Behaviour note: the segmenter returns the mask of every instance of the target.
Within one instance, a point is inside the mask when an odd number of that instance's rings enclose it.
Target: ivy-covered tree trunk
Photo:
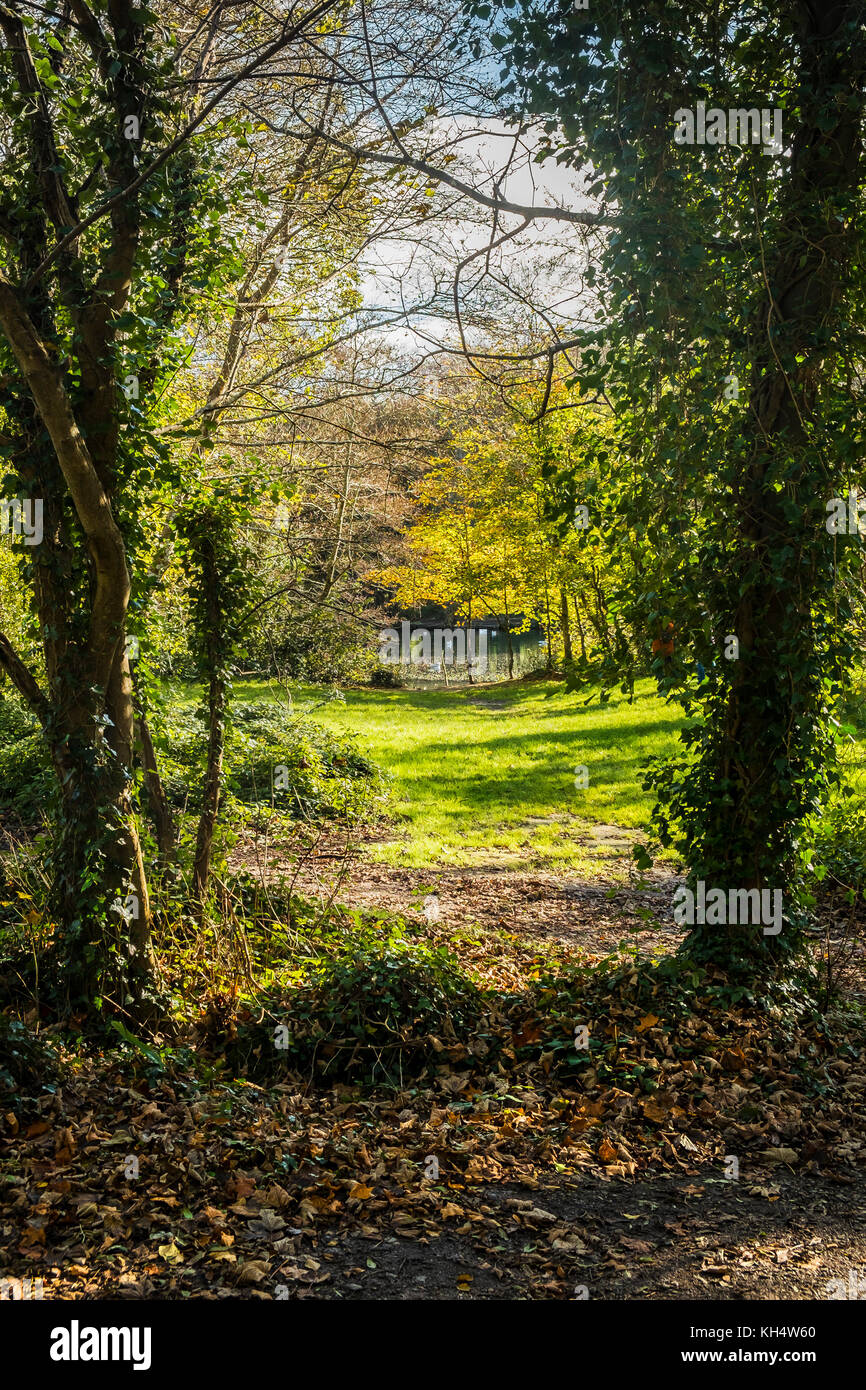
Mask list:
[[[764,265],[754,267],[758,280],[746,349],[752,370],[733,492],[739,554],[717,615],[730,614],[729,633],[738,639],[738,656],[726,664],[730,678],[726,693],[711,706],[699,777],[702,786],[715,788],[716,796],[707,799],[703,862],[696,866],[708,883],[782,891],[786,917],[784,933],[765,935],[764,924],[694,925],[692,939],[703,953],[737,961],[792,949],[798,936],[789,890],[795,877],[798,828],[815,805],[831,749],[825,710],[837,634],[826,631],[837,581],[833,543],[825,528],[827,497],[844,480],[820,444],[832,441],[825,424],[834,399],[829,377],[838,366],[836,346],[853,267],[855,217],[861,194],[863,97],[866,58],[860,5],[800,6],[801,65],[796,75],[801,114],[781,195],[781,215]]]
[[[230,663],[237,650],[243,627],[242,613],[249,608],[255,585],[252,580],[253,556],[240,537],[240,521],[250,518],[249,499],[221,496],[218,489],[191,502],[179,519],[178,530],[188,556],[193,617],[190,644],[207,687],[206,712],[208,735],[207,756],[193,867],[193,893],[200,919],[204,914],[223,785],[223,771],[230,692]]]
[[[206,648],[209,677],[207,701],[209,731],[202,808],[198,824],[193,872],[193,891],[196,902],[203,907],[205,901],[210,870],[214,836],[219,810],[222,786],[228,695],[228,683],[221,631],[222,614],[217,596],[218,575],[213,545],[205,537],[201,557],[205,594],[204,603],[206,623],[203,635]]]
[[[844,691],[852,652],[846,569],[855,570],[859,538],[828,535],[826,504],[849,490],[863,467],[863,256],[861,135],[866,107],[866,13],[857,0],[776,5],[767,0],[697,0],[690,7],[596,0],[584,11],[520,0],[515,13],[502,16],[504,52],[516,114],[530,109],[549,121],[551,151],[581,169],[593,167],[603,222],[612,227],[586,277],[605,307],[602,324],[581,336],[580,386],[610,400],[616,447],[597,451],[599,525],[629,537],[641,561],[611,595],[610,676],[628,672],[625,634],[676,630],[676,655],[659,678],[663,694],[680,700],[688,716],[676,751],[652,761],[646,782],[657,794],[654,818],[662,841],[681,852],[695,897],[686,950],[752,979],[798,953],[808,899],[805,852],[817,816],[827,807],[837,775],[831,714]],[[597,606],[588,613],[600,636],[609,616],[595,582]],[[698,907],[698,895],[716,890],[712,912]]]
[[[168,866],[174,854],[176,842],[176,829],[171,809],[160,774],[157,757],[148,721],[143,712],[138,710],[135,721],[136,741],[139,749],[142,769],[150,811],[153,821],[157,844],[164,868]]]
[[[571,643],[570,622],[567,592],[563,587],[560,592],[561,624],[564,654],[564,659],[567,664],[571,664],[573,660],[573,655]]]
[[[131,587],[128,546],[118,521],[122,472],[129,453],[129,420],[118,368],[122,316],[129,304],[142,229],[141,207],[134,191],[119,200],[92,237],[82,233],[83,202],[100,195],[105,177],[114,190],[136,183],[139,143],[129,138],[128,117],[134,113],[138,134],[145,115],[149,43],[146,14],[122,0],[113,0],[99,16],[77,2],[75,34],[0,10],[0,77],[13,92],[9,141],[21,172],[20,184],[4,179],[0,192],[0,322],[6,359],[2,408],[13,437],[12,468],[22,489],[42,510],[42,533],[22,566],[42,635],[45,687],[5,639],[0,645],[0,662],[40,720],[58,777],[60,812],[54,867],[54,959],[61,988],[71,1007],[116,1009],[125,1017],[151,1020],[157,1006],[150,938],[150,903],[132,796],[134,718],[126,636]]]
[[[63,569],[70,564],[68,525],[62,525],[55,467],[46,461],[31,431],[22,434],[31,451],[33,484],[49,496],[40,499],[49,522],[58,522],[57,529],[43,536],[37,569],[36,598],[42,624],[49,695],[43,697],[35,681],[18,685],[33,704],[33,692],[60,780],[62,814],[57,865],[58,951],[65,966],[65,984],[70,1000],[81,1002],[102,995],[130,1013],[139,1002],[151,962],[149,947],[150,909],[143,862],[129,794],[132,761],[133,711],[125,633],[130,584],[125,545],[113,515],[107,486],[114,446],[110,421],[102,421],[91,451],[80,429],[67,391],[45,343],[14,288],[0,278],[0,323],[41,423],[49,439],[85,539],[89,578],[89,614],[84,636]],[[106,389],[118,390],[104,364],[92,363],[94,409],[105,409]]]

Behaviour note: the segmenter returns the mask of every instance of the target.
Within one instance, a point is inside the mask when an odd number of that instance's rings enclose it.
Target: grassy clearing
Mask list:
[[[648,829],[652,798],[641,786],[641,767],[648,757],[673,750],[683,718],[677,707],[660,700],[650,679],[638,683],[633,703],[617,691],[606,706],[566,691],[561,681],[504,683],[450,691],[354,689],[339,693],[312,684],[292,687],[293,712],[357,739],[359,749],[393,778],[394,835],[368,847],[372,858],[417,868],[437,864],[541,868],[591,874],[603,869],[612,878],[621,877],[628,848],[591,827],[616,825],[633,834]],[[846,780],[855,793],[852,805],[866,806],[866,684],[845,710],[841,747]],[[274,682],[237,682],[234,695],[238,701],[286,701],[285,691]],[[182,706],[197,698],[193,686],[174,686],[170,698]],[[575,767],[588,767],[589,787],[575,788]]]
[[[296,711],[357,738],[361,749],[392,775],[398,824],[396,836],[371,848],[372,855],[387,862],[419,866],[441,862],[464,865],[495,863],[582,870],[606,857],[612,865],[625,854],[622,844],[599,842],[589,833],[589,825],[603,823],[639,830],[647,826],[652,799],[641,787],[640,766],[647,757],[671,749],[683,720],[677,709],[657,697],[649,680],[640,683],[633,704],[617,692],[606,706],[566,692],[561,682],[516,683],[453,691],[351,690],[334,700],[319,688],[299,686],[292,691]],[[237,684],[237,699],[284,698],[276,687],[254,682]],[[583,763],[589,771],[589,788],[575,788],[575,767]]]

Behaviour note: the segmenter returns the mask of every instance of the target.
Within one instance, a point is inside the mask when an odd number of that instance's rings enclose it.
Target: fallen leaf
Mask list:
[[[657,1025],[660,1021],[659,1017],[649,1013],[642,1018],[638,1024],[636,1031],[641,1032]]]

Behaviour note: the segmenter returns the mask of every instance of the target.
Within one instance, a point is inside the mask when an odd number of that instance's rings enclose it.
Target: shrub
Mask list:
[[[356,748],[350,739],[340,737],[312,721],[294,717],[280,704],[264,701],[235,704],[226,743],[226,799],[244,804],[266,805],[309,820],[357,820],[373,805],[385,799],[386,781],[380,770]],[[197,811],[200,799],[207,736],[202,716],[196,711],[185,710],[165,716],[156,737],[166,793],[175,806]]]
[[[19,1090],[50,1082],[56,1073],[56,1055],[46,1042],[21,1023],[0,1013],[0,1095],[6,1097]]]
[[[845,798],[833,804],[816,825],[812,842],[812,853],[809,857],[816,881],[828,888],[841,885],[857,893],[866,889],[866,806],[855,803],[853,799]]]
[[[294,987],[274,989],[263,1002],[271,1016],[270,1025],[240,1025],[233,1058],[255,1071],[273,1072],[279,1067],[316,1073],[323,1080],[347,1079],[398,1084],[438,1066],[448,1045],[476,1035],[482,1023],[484,996],[446,949],[408,939],[398,925],[385,932],[365,927],[304,966]],[[285,1048],[278,1047],[274,1030],[284,1019],[288,1034]]]
[[[39,812],[47,808],[55,791],[55,779],[48,749],[36,719],[17,696],[4,693],[0,697],[0,811],[10,813],[23,823],[32,823],[39,818]]]
[[[372,667],[368,679],[371,686],[378,688],[401,688],[405,685],[398,666],[385,664],[377,660]]]

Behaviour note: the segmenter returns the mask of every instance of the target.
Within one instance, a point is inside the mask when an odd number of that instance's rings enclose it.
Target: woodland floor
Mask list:
[[[784,1055],[757,1019],[732,1019],[726,1032],[693,1018],[677,1028],[629,1003],[627,990],[606,1003],[602,1019],[616,1019],[665,1073],[655,1099],[609,1084],[583,1093],[557,1083],[544,1060],[482,1075],[473,1045],[449,1050],[435,1080],[382,1096],[347,1086],[259,1085],[183,1068],[157,1075],[101,1056],[81,1055],[63,1078],[0,1117],[0,1273],[43,1278],[45,1298],[201,1298],[391,1300],[647,1300],[825,1300],[829,1281],[866,1273],[866,1195],[862,1180],[866,1137],[866,1063],[849,1030],[838,1047],[823,1044],[821,1085],[811,1092],[796,1040]],[[624,940],[657,960],[680,940],[669,910],[675,879],[663,870],[624,884],[621,864],[607,877],[605,863],[627,849],[627,833],[602,827],[598,875],[590,882],[542,871],[392,867],[343,854],[338,843],[321,844],[297,877],[296,889],[367,913],[387,912],[424,922],[424,899],[436,893],[439,913],[430,933],[504,989],[520,988],[538,956],[592,962],[612,955]],[[863,1001],[864,955],[861,936],[848,990]],[[237,846],[235,867],[255,867],[259,857],[253,842]],[[742,1165],[736,1182],[725,1177],[725,1156],[733,1150]],[[430,1153],[443,1159],[438,1181],[421,1173]],[[140,1175],[132,1180],[123,1169],[128,1154],[140,1157]],[[514,1045],[534,1037],[531,1022],[522,1026]],[[267,862],[280,868],[280,846],[271,845]]]

